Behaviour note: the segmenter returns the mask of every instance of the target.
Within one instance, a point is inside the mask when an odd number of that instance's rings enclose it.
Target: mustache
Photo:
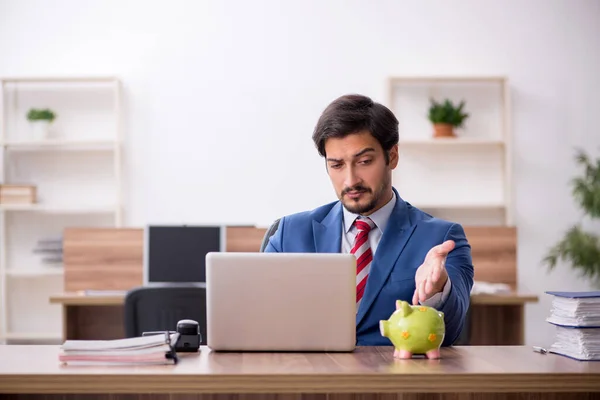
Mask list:
[[[357,185],[355,186],[346,188],[342,191],[342,195],[346,195],[349,192],[370,192],[372,191],[368,188],[361,185]]]

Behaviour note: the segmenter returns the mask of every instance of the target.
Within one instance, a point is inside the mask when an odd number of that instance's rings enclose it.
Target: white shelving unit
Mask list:
[[[59,341],[62,333],[62,318],[60,306],[49,304],[49,296],[63,291],[63,268],[60,262],[49,265],[43,261],[44,255],[34,252],[39,240],[60,239],[64,228],[71,226],[121,226],[123,217],[122,196],[122,167],[121,82],[115,77],[23,77],[19,78],[0,78],[2,93],[0,97],[0,184],[31,184],[37,187],[37,204],[0,204],[0,341]],[[26,114],[30,108],[49,108],[57,114],[48,138],[36,138],[32,136]]]
[[[510,92],[507,78],[496,76],[485,77],[479,76],[407,76],[389,78],[389,106],[399,120],[399,144],[400,160],[393,177],[393,183],[405,200],[435,216],[468,225],[513,225],[512,196],[512,147],[510,125]],[[427,119],[431,98],[440,101],[450,99],[457,105],[461,100],[465,100],[465,111],[470,114],[463,128],[455,130],[457,137],[449,138],[433,138],[433,124]]]

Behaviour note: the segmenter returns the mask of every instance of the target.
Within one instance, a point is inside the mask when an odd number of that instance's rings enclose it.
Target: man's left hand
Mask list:
[[[427,300],[435,294],[442,291],[448,279],[448,274],[445,265],[446,258],[449,252],[453,250],[455,246],[455,241],[448,240],[430,249],[426,256],[424,261],[417,270],[415,278],[416,289],[413,296],[413,304],[416,305]]]

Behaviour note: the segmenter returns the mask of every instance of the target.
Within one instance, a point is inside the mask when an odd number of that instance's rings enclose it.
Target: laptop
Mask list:
[[[267,253],[211,252],[206,255],[207,319],[207,346],[216,351],[264,351],[343,352],[354,351],[356,344],[356,260],[354,255],[334,253]]]

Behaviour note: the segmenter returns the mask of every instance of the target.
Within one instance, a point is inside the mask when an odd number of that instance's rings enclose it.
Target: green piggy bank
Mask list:
[[[445,334],[445,329],[444,314],[436,309],[426,306],[412,306],[408,302],[398,300],[396,303],[396,311],[392,314],[388,320],[380,320],[380,327],[381,335],[390,339],[395,348],[394,357],[405,359],[412,358],[413,354],[424,354],[430,359],[435,359],[440,358],[440,347],[443,341]]]

